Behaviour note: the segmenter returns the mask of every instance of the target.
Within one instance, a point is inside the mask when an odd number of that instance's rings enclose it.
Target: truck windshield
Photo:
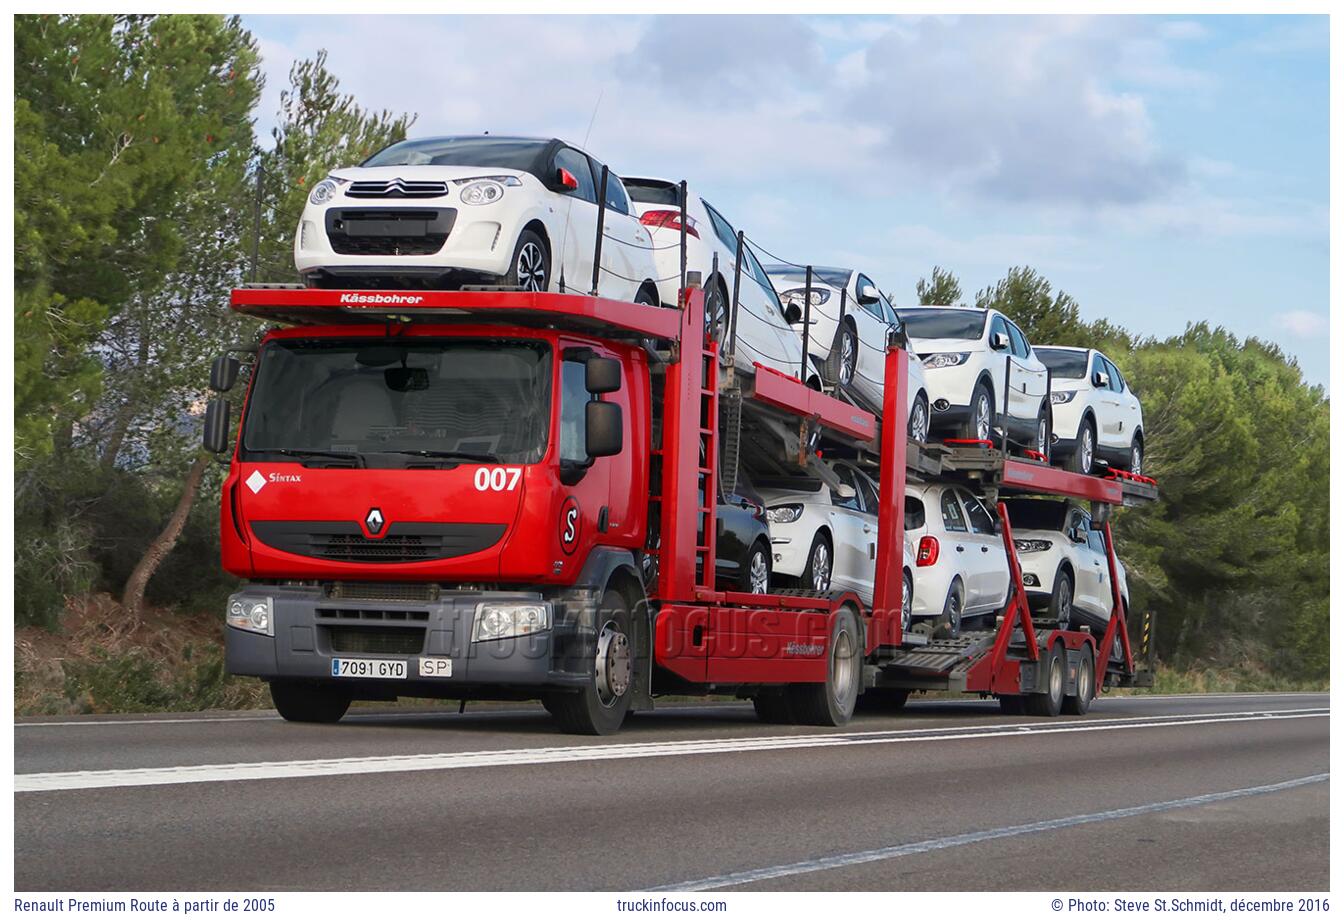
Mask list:
[[[941,309],[900,309],[895,312],[905,322],[907,333],[910,337],[920,339],[937,339],[944,338],[974,340],[979,339],[983,333],[987,313],[979,310]]]
[[[351,465],[371,455],[385,455],[379,465],[386,466],[390,458],[424,456],[526,464],[540,461],[546,450],[550,414],[551,350],[544,342],[525,340],[295,340],[274,340],[262,349],[242,431],[242,451],[247,459],[263,459],[257,455],[319,456],[328,462],[351,456]]]
[[[1035,355],[1049,368],[1053,376],[1060,378],[1080,379],[1086,376],[1088,352],[1083,351],[1049,348],[1035,348]]]

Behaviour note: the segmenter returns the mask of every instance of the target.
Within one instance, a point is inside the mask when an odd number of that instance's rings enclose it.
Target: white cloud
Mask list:
[[[1329,320],[1327,315],[1311,311],[1298,309],[1279,313],[1274,318],[1276,325],[1293,336],[1306,339],[1328,334],[1329,328]]]

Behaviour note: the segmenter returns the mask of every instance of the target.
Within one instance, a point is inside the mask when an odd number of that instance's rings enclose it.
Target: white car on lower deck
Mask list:
[[[1078,472],[1089,473],[1096,469],[1098,460],[1136,474],[1142,474],[1145,444],[1141,404],[1116,365],[1105,355],[1094,349],[1048,346],[1035,348],[1037,356],[1051,371],[1051,398],[1054,421],[1054,436],[1051,453],[1053,459]]]
[[[730,336],[729,323],[734,287],[739,291],[735,343],[735,368],[752,375],[756,363],[806,381],[817,382],[816,370],[810,365],[802,378],[802,347],[794,330],[785,317],[785,309],[750,246],[744,245],[741,277],[736,278],[737,230],[709,203],[688,187],[686,205],[687,271],[700,272],[705,296],[706,327],[719,344],[721,358],[725,363]],[[658,178],[622,177],[636,215],[651,234],[660,295],[665,303],[676,304],[680,282],[681,196],[680,183]]]
[[[1066,500],[1037,498],[1004,498],[1030,606],[1037,618],[1062,628],[1088,625],[1099,639],[1112,616],[1113,598],[1104,537],[1100,531],[1093,530],[1088,512]],[[1127,609],[1129,596],[1125,568],[1116,558],[1122,601]]]
[[[468,284],[503,284],[533,291],[561,291],[586,292],[592,289],[597,237],[599,181],[603,164],[562,140],[484,135],[406,140],[387,147],[356,167],[337,169],[313,188],[294,237],[295,267],[310,285],[333,287],[411,287],[450,288]],[[660,302],[649,232],[633,213],[618,176],[609,172],[598,290],[603,297],[654,304]]]
[[[1009,592],[1009,573],[1006,553],[996,520],[984,503],[963,486],[941,483],[908,485],[905,505],[906,538],[914,547],[913,617],[917,620],[935,618],[934,627],[944,634],[958,636],[966,620],[988,618],[990,623],[1004,607]]]
[[[903,323],[885,295],[867,275],[852,269],[813,266],[810,298],[807,286],[807,268],[794,265],[770,264],[764,268],[795,324],[795,335],[801,340],[804,315],[809,320],[808,351],[822,367],[825,383],[845,388],[860,404],[881,416],[884,399],[887,342],[892,331],[903,331]],[[919,443],[929,440],[930,403],[923,365],[907,340],[908,372],[906,403],[908,436]]]

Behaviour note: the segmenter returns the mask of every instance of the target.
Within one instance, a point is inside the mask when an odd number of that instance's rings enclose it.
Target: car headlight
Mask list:
[[[232,595],[229,600],[226,615],[226,621],[229,626],[270,636],[274,635],[273,601],[271,597],[258,597],[246,595]]]
[[[1014,545],[1019,553],[1030,553],[1046,551],[1053,547],[1051,541],[1034,539],[1014,539]]]
[[[1051,404],[1063,404],[1072,401],[1076,395],[1078,391],[1062,391],[1051,393]]]
[[[804,307],[807,288],[799,288],[784,292],[781,296],[781,300],[786,303],[794,303],[800,308]],[[818,306],[827,302],[830,297],[830,290],[813,289],[810,294],[810,302],[812,306]]]
[[[789,504],[769,508],[766,513],[767,520],[771,523],[782,524],[793,523],[801,517],[804,507],[800,504]]]
[[[326,178],[320,182],[315,186],[310,194],[309,199],[310,204],[315,205],[322,205],[334,198],[341,185],[335,180],[331,178]]]
[[[473,641],[483,641],[521,637],[548,629],[551,622],[551,608],[549,603],[541,602],[519,603],[483,603],[477,606],[472,637]]]
[[[501,199],[504,193],[504,187],[501,183],[491,180],[482,180],[474,182],[463,187],[460,193],[460,199],[463,204],[472,205],[486,205],[495,203]]]
[[[923,363],[926,368],[935,369],[963,365],[969,358],[969,353],[939,353],[929,355],[923,359]]]

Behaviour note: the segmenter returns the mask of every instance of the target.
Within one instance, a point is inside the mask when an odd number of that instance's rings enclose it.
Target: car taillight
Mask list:
[[[919,542],[915,564],[919,567],[933,566],[939,559],[939,544],[936,538],[932,536],[923,536]]]
[[[669,210],[651,210],[643,214],[640,219],[643,225],[656,229],[668,229],[680,231],[681,227],[681,211]],[[687,214],[686,223],[686,231],[688,235],[699,238],[696,219]]]

